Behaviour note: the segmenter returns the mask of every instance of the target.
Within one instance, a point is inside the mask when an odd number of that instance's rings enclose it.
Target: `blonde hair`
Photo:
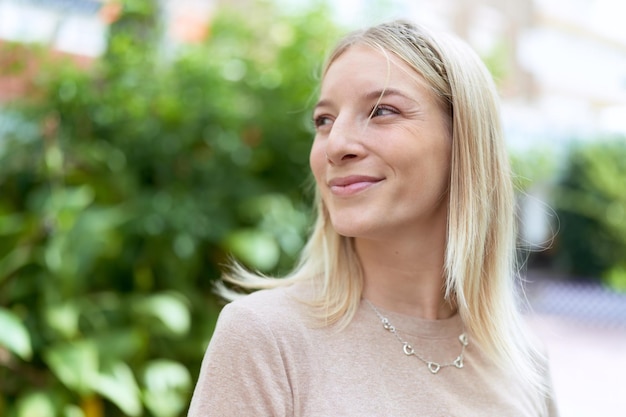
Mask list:
[[[398,57],[427,81],[451,119],[452,133],[451,171],[449,189],[449,208],[445,259],[446,297],[455,301],[463,321],[474,341],[500,366],[513,372],[536,400],[538,411],[545,413],[545,371],[540,364],[545,361],[531,342],[518,309],[518,296],[515,283],[515,220],[514,191],[500,123],[498,95],[491,76],[479,57],[463,42],[451,36],[440,34],[434,35],[424,29],[406,21],[394,21],[350,34],[340,41],[327,60],[323,74],[334,61],[353,45],[368,45]],[[337,235],[330,223],[328,214],[320,197],[316,195],[317,217],[309,240],[295,269],[283,279],[267,278],[251,273],[236,265],[225,280],[249,289],[268,288],[287,285],[304,280],[314,283],[316,296],[310,303],[314,315],[328,324],[348,325],[359,306],[363,284],[363,276],[353,245],[353,238]],[[223,292],[226,297],[234,294]]]

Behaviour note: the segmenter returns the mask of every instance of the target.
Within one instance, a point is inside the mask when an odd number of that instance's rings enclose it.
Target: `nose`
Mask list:
[[[356,123],[352,123],[347,117],[343,118],[340,117],[335,120],[327,138],[325,150],[326,159],[332,164],[339,165],[349,161],[362,158],[365,152],[361,139],[364,130],[357,127]]]

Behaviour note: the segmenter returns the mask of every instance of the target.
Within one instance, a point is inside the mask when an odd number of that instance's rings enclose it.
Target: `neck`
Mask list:
[[[445,236],[438,239],[419,239],[411,238],[403,241],[399,239],[381,241],[356,238],[355,247],[364,271],[364,285],[363,296],[374,304],[387,310],[428,319],[443,319],[451,317],[456,311],[455,307],[444,298],[445,287],[444,266]]]

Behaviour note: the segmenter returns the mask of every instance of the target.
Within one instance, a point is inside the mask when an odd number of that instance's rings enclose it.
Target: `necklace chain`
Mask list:
[[[431,373],[436,374],[443,368],[448,367],[454,367],[460,369],[464,367],[464,356],[465,350],[469,343],[468,335],[465,332],[461,333],[458,338],[461,345],[461,352],[454,361],[447,363],[440,363],[428,360],[416,352],[412,345],[401,337],[395,326],[385,317],[378,310],[369,300],[364,299],[370,307],[376,314],[381,321],[383,328],[393,334],[393,335],[402,345],[403,353],[408,356],[414,356],[422,362],[426,364]]]

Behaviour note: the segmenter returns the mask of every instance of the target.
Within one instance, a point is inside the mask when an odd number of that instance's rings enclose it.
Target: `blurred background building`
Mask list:
[[[509,129],[509,137],[515,146],[523,147],[533,145],[547,134],[562,139],[601,132],[626,132],[626,48],[626,35],[619,18],[624,16],[626,5],[616,0],[445,0],[437,2],[417,1],[384,2],[389,7],[381,7],[378,11],[387,17],[405,16],[435,27],[453,31],[472,44],[483,57],[494,60],[501,72],[498,80],[505,105],[505,120]],[[371,21],[355,12],[355,5],[362,7],[369,2],[355,0],[341,4],[340,17],[349,22],[356,16],[359,24]]]

